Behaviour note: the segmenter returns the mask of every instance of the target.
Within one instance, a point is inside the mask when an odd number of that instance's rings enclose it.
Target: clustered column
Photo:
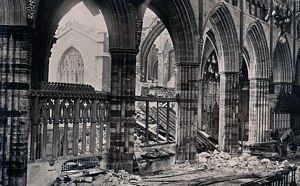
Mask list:
[[[196,155],[196,148],[197,126],[197,117],[198,91],[199,93],[198,87],[198,83],[196,75],[198,74],[199,64],[191,64],[187,63],[187,64],[182,63],[177,66],[178,70],[177,81],[177,85],[178,107],[178,112],[177,143],[177,160],[183,162],[187,160],[195,161]]]
[[[224,72],[220,74],[220,94],[219,117],[219,150],[226,152],[233,153],[237,153],[238,147],[238,113],[239,111],[238,106],[239,96],[238,98],[239,92],[239,76],[238,72]]]
[[[268,99],[269,91],[269,79],[267,78],[255,78],[250,80],[250,90],[249,111],[249,142],[262,142],[268,140],[267,137],[267,131],[270,127],[269,128],[270,122],[269,109],[268,104],[269,106],[269,97]]]
[[[111,68],[111,92],[112,96],[111,103],[111,109],[110,114],[111,118],[110,129],[111,136],[110,147],[110,158],[109,163],[110,169],[119,170],[125,170],[129,172],[133,172],[134,139],[135,111],[135,95],[136,63],[136,56],[138,51],[134,49],[110,49],[112,65]]]
[[[26,185],[27,159],[27,149],[29,122],[29,100],[31,65],[31,50],[32,46],[30,40],[32,30],[26,27],[16,26],[0,26],[0,75],[1,81],[0,86],[1,90],[0,95],[0,162],[0,185]]]

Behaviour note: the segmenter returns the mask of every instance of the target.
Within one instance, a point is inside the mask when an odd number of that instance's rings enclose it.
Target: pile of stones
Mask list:
[[[119,170],[118,173],[112,172],[114,171],[109,171],[107,174],[97,178],[94,184],[98,183],[101,185],[105,186],[120,185],[128,186],[135,185],[140,185],[140,184],[142,181],[141,177],[137,175],[131,175],[127,172],[123,170]]]
[[[258,158],[247,153],[244,153],[239,156],[232,156],[226,153],[215,150],[213,153],[203,152],[197,155],[198,163],[205,165],[209,169],[213,169],[224,172],[228,172],[238,174],[254,174],[261,177],[267,176],[275,172],[286,169],[290,167],[295,167],[295,164],[290,164],[289,161],[285,160],[281,162],[277,161],[272,161],[266,158],[259,160]],[[299,177],[300,180],[300,174]]]

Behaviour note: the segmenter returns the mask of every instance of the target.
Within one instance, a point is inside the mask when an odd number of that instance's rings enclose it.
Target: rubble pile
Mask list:
[[[243,153],[243,154],[239,156],[233,157],[226,153],[215,150],[213,153],[203,152],[197,155],[197,159],[200,164],[206,165],[208,169],[215,169],[219,170],[223,172],[229,172],[239,174],[253,174],[257,175],[261,177],[267,176],[275,172],[293,167],[296,165],[290,163],[286,160],[280,162],[276,161],[272,161],[266,158],[259,160],[258,158],[247,153]]]
[[[104,173],[103,172],[99,174],[74,174],[70,172],[69,173],[65,173],[59,177],[58,177],[56,181],[53,185],[56,186],[66,186],[64,185],[72,186],[79,185],[77,186],[83,185],[81,186],[90,185],[105,186],[122,185],[127,186],[136,185],[140,185],[142,181],[141,177],[137,175],[131,175],[127,172],[123,170],[119,170],[117,174],[113,171],[108,171]],[[85,171],[87,170],[83,170],[83,172]]]

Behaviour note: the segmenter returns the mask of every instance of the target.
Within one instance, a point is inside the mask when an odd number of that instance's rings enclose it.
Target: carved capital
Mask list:
[[[38,0],[26,0],[26,7],[27,19],[34,21],[33,20],[35,19],[38,6]]]

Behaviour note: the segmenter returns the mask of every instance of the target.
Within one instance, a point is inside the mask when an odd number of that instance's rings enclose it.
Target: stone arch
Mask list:
[[[58,81],[68,83],[79,83],[83,84],[84,82],[84,63],[81,54],[75,47],[72,46],[65,50],[60,59],[57,70],[57,76]]]
[[[213,8],[208,17],[205,24],[206,25],[208,21],[210,22],[214,31],[215,36],[217,45],[220,63],[220,73],[225,72],[239,72],[239,51],[238,38],[234,22],[231,13],[223,2],[219,3]]]
[[[292,58],[290,50],[290,47],[287,41],[283,43],[282,43],[278,41],[275,48],[273,56],[273,69],[272,73],[273,83],[292,83],[293,77],[293,69]]]
[[[49,58],[51,54],[51,50],[52,46],[56,41],[54,37],[56,31],[58,27],[59,22],[68,11],[83,0],[73,0],[71,1],[41,1],[38,5],[39,7],[37,13],[36,22],[35,26],[37,31],[37,38],[39,38],[35,43],[36,48],[33,49],[33,55],[32,59],[33,67],[33,76],[32,74],[33,83],[37,83],[41,81],[48,81],[49,62]],[[87,9],[91,11],[92,14],[96,14],[95,7],[98,7],[94,0],[85,0],[84,3],[87,7]],[[99,8],[96,8],[98,11],[99,14]]]
[[[198,63],[198,50],[197,48],[198,44],[197,29],[197,25],[195,19],[194,11],[189,1],[187,0],[176,1],[170,0],[165,0],[161,1],[152,1],[149,6],[149,7],[160,19],[163,22],[171,36],[174,47],[176,59],[177,63]]]
[[[248,27],[246,34],[246,39],[249,44],[251,52],[253,55],[252,61],[250,58],[250,63],[249,63],[251,71],[250,70],[251,74],[249,74],[250,79],[251,78],[268,78],[269,76],[269,71],[268,64],[270,60],[269,51],[266,38],[261,23],[258,21],[256,21]]]
[[[173,43],[177,70],[176,80],[177,84],[176,91],[176,95],[179,100],[177,109],[178,116],[178,131],[179,131],[177,139],[177,160],[183,162],[189,160],[195,161],[196,157],[196,150],[197,124],[197,101],[198,95],[197,76],[199,69],[199,50],[198,46],[199,40],[195,15],[191,2],[188,0],[154,0],[150,2],[149,7],[160,19],[164,24],[170,35]]]
[[[203,48],[203,53],[202,60],[200,66],[200,70],[199,75],[200,73],[200,79],[204,78],[203,77],[203,69],[205,65],[206,58],[210,55],[212,51],[216,51],[215,52],[217,55],[217,61],[219,61],[218,58],[218,51],[217,49],[215,36],[213,31],[211,29],[206,32],[205,37]]]
[[[212,26],[216,40],[216,45],[218,50],[219,70],[220,77],[219,100],[219,136],[218,138],[219,150],[232,153],[237,153],[238,149],[239,129],[238,119],[235,113],[239,113],[238,106],[239,108],[238,102],[239,94],[238,90],[239,82],[240,60],[239,59],[240,50],[236,28],[231,14],[225,3],[221,2],[216,4],[214,8],[210,12],[208,16],[204,25],[204,30],[208,24]]]
[[[163,31],[165,28],[164,24],[157,18],[156,18],[151,25],[150,31],[142,42],[140,46],[140,53],[139,53],[141,61],[141,75],[140,80],[143,82],[147,81],[147,60],[148,56],[153,44],[157,38]]]
[[[247,67],[248,73],[249,76],[250,68],[250,64],[249,66],[250,62],[250,55],[248,51],[244,46],[242,51],[243,53],[243,57],[245,61]]]
[[[269,92],[269,67],[270,57],[269,50],[265,34],[262,26],[259,21],[254,21],[247,29],[246,34],[244,40],[246,40],[245,45],[250,52],[250,56],[249,66],[250,70],[249,77],[250,83],[249,87],[250,91],[249,96],[249,139],[247,139],[251,142],[262,142],[267,140],[267,131],[269,128],[269,121],[266,119],[259,119],[269,115],[269,108],[267,103],[269,102],[268,96]]]

